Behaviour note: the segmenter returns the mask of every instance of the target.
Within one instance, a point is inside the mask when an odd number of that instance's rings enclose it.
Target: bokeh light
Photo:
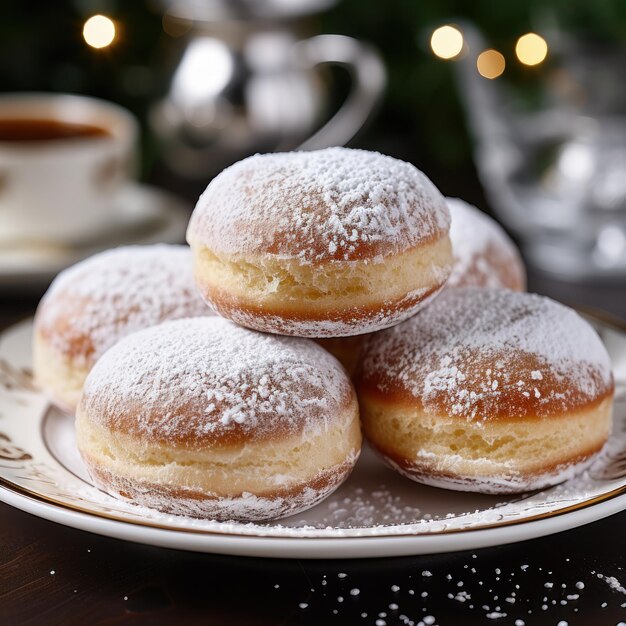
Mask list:
[[[531,66],[539,64],[545,60],[548,52],[548,46],[546,40],[536,33],[527,33],[518,39],[515,50],[517,57],[521,63]]]
[[[114,41],[116,34],[116,30],[114,22],[109,18],[103,15],[95,15],[87,19],[83,27],[83,36],[86,43],[90,46],[97,49],[108,47]]]
[[[506,66],[505,58],[501,53],[494,49],[488,49],[482,52],[481,52],[477,59],[477,69],[481,76],[490,79],[494,79],[501,75],[504,71]]]
[[[197,106],[204,106],[208,110],[207,105],[231,80],[235,67],[232,54],[226,44],[221,40],[214,37],[205,36],[194,38],[187,48],[176,71],[172,80],[171,97],[176,101],[180,102],[182,107]]]
[[[450,25],[445,25],[436,29],[432,34],[430,42],[431,48],[434,54],[438,57],[444,59],[452,59],[460,54],[463,49],[464,41],[463,35],[459,29]]]

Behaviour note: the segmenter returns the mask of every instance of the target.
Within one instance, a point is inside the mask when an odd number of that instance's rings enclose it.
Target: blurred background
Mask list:
[[[135,190],[121,204],[164,207],[160,215],[139,212],[97,238],[52,245],[24,241],[0,244],[0,287],[17,292],[43,288],[53,273],[69,261],[105,245],[179,237],[198,194],[221,168],[253,152],[344,145],[377,150],[412,162],[425,171],[445,195],[460,196],[496,217],[520,244],[529,267],[530,288],[575,303],[591,303],[625,316],[626,240],[626,4],[620,0],[533,0],[502,2],[494,0],[418,2],[414,0],[94,0],[58,0],[53,3],[15,3],[3,6],[0,24],[0,87],[3,92],[55,92],[80,94],[112,101],[131,111],[141,124]]]

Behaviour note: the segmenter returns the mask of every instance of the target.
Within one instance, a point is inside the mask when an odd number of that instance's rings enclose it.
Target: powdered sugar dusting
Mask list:
[[[606,394],[612,387],[611,365],[606,349],[593,329],[572,310],[545,297],[502,290],[463,288],[446,291],[419,314],[402,324],[371,337],[364,347],[362,377],[373,380],[381,391],[401,389],[420,401],[426,410],[440,414],[442,405],[449,413],[471,420],[482,420],[499,415],[520,416],[530,413],[538,415],[561,413],[571,407],[592,402]]]
[[[173,529],[182,528],[217,533],[271,537],[359,537],[364,536],[425,535],[450,531],[475,530],[497,524],[508,524],[544,516],[547,512],[564,511],[570,507],[597,500],[599,495],[608,493],[624,483],[623,468],[619,478],[607,480],[596,475],[611,460],[603,454],[590,470],[579,475],[573,480],[541,492],[520,496],[503,496],[497,499],[490,496],[434,490],[409,481],[394,473],[387,471],[366,446],[352,475],[332,496],[305,514],[266,524],[212,521],[208,519],[172,515],[113,498],[84,483],[65,471],[53,477],[59,481],[70,498],[78,498],[78,504],[104,507],[106,513],[122,519],[155,522]],[[619,447],[623,454],[625,439],[618,436]]]
[[[606,582],[612,590],[614,590],[622,594],[626,595],[626,589],[615,576],[607,576],[600,573],[596,573],[596,577]]]
[[[450,236],[452,244],[454,261],[452,271],[447,284],[452,287],[467,286],[478,286],[490,288],[521,288],[525,281],[522,261],[515,245],[505,232],[496,222],[481,211],[464,201],[457,198],[446,198],[451,217]]]
[[[248,441],[270,437],[278,432],[289,433],[318,432],[336,424],[353,392],[349,380],[338,361],[315,343],[308,340],[281,337],[249,331],[217,316],[173,321],[135,333],[117,344],[100,359],[87,378],[83,396],[83,408],[86,414],[114,429],[118,427],[159,440],[191,439],[195,445],[204,445],[234,433]],[[128,420],[129,410],[138,417]]]
[[[48,412],[41,410],[46,404],[41,392],[24,384],[5,388],[3,397],[4,409],[19,419],[3,420],[3,430],[16,445],[34,455],[33,461],[10,464],[3,470],[6,479],[42,495],[46,499],[88,511],[94,515],[136,524],[158,525],[173,531],[182,530],[179,548],[195,540],[195,549],[208,551],[229,550],[215,538],[217,533],[263,537],[383,537],[413,534],[427,536],[431,533],[474,530],[498,524],[509,525],[603,501],[625,483],[624,473],[626,453],[624,386],[623,333],[598,322],[602,335],[615,356],[616,380],[615,426],[609,443],[611,448],[589,470],[571,481],[538,493],[496,498],[477,494],[444,491],[421,486],[385,469],[366,447],[354,473],[334,495],[304,515],[268,524],[225,523],[166,514],[118,500],[91,486],[74,442],[74,419],[51,406]],[[28,366],[30,323],[24,323],[4,335],[0,344],[0,356],[17,367]],[[509,536],[519,539],[537,535],[525,529],[537,528],[539,524],[519,524]],[[355,547],[352,556],[380,555],[380,544],[373,543],[374,548]],[[317,543],[307,541],[299,557],[319,556]],[[385,482],[390,505],[383,508],[374,493],[382,489],[381,482]],[[580,578],[565,578],[575,593],[585,593]],[[510,569],[520,576],[530,567],[519,562]],[[569,528],[568,515],[558,515],[552,519],[562,520],[561,528]],[[477,554],[467,555],[467,563],[478,567]],[[462,533],[454,532],[440,539],[453,542]],[[273,546],[278,553],[291,545],[280,542]],[[427,565],[418,566],[413,576],[421,580],[420,571]],[[434,568],[432,580],[438,585],[440,574]],[[609,585],[599,579],[595,586],[602,586],[610,593]],[[619,571],[601,572],[617,576],[623,586]],[[414,514],[403,514],[407,507],[415,507]],[[460,549],[460,544],[447,543],[452,548]],[[151,529],[146,529],[144,537],[147,542]],[[406,552],[416,553],[415,543]],[[310,525],[306,528],[300,527],[304,519]],[[463,544],[464,549],[472,545],[470,540]],[[349,521],[349,527],[342,524],[341,520]],[[598,508],[598,517],[606,509]]]
[[[337,260],[370,259],[403,251],[448,233],[449,213],[444,199],[427,177],[411,164],[373,152],[343,148],[330,148],[317,151],[254,155],[226,169],[210,183],[198,202],[188,229],[188,241],[197,241],[222,254],[268,253],[299,260],[304,263]]]
[[[397,524],[408,524],[421,517],[422,513],[419,508],[408,504],[402,496],[389,490],[385,484],[381,484],[370,490],[366,490],[360,487],[343,487],[343,494],[324,504],[324,511],[318,509],[317,514],[321,521],[316,524],[304,519],[292,520],[292,527],[330,527],[340,529],[345,529],[378,525],[380,521]]]
[[[256,522],[287,517],[311,508],[327,497],[340,486],[358,459],[359,453],[356,449],[345,460],[344,464],[323,469],[306,484],[294,484],[289,494],[277,493],[273,495],[262,496],[248,492],[229,497],[221,496],[211,493],[185,495],[184,491],[177,492],[175,496],[167,490],[168,482],[157,487],[138,480],[131,480],[108,473],[105,480],[99,472],[91,472],[93,482],[104,491],[123,501],[133,505],[140,505],[142,509],[158,511],[164,514],[182,516],[207,520]]]
[[[423,460],[437,462],[437,455],[422,451],[416,456],[416,462],[413,468],[399,465],[389,458],[382,458],[385,463],[400,474],[415,481],[417,471],[419,475],[419,482],[429,486],[458,491],[472,492],[477,491],[484,494],[504,495],[547,488],[573,479],[587,469],[601,456],[602,452],[591,455],[581,461],[561,464],[543,473],[539,472],[530,476],[513,467],[503,468],[503,463],[493,463],[493,471],[491,476],[484,475],[468,478],[463,477],[460,471],[455,468],[455,461],[467,468],[468,459],[461,456],[447,455],[445,460],[450,463],[450,475],[441,478],[435,472],[430,473],[423,471]],[[489,460],[480,458],[480,463],[484,466]],[[451,475],[456,471],[458,475]]]
[[[210,310],[200,297],[193,281],[191,253],[188,246],[161,245],[132,246],[113,249],[96,255],[71,267],[58,275],[41,302],[36,318],[37,329],[44,334],[53,349],[63,354],[70,354],[77,364],[89,367],[108,348],[127,335],[166,320],[211,314]]]
[[[277,315],[263,314],[263,320],[267,327],[286,335],[303,337],[328,338],[354,336],[378,331],[389,327],[409,318],[435,298],[444,286],[442,277],[441,286],[435,290],[425,288],[413,290],[400,300],[383,304],[379,309],[365,312],[358,310],[353,316],[345,312],[333,319],[319,320],[302,319],[281,317]],[[250,328],[258,327],[258,313],[234,308],[228,311],[228,316],[232,321]]]

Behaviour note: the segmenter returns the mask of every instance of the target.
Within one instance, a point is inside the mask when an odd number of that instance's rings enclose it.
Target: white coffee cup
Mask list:
[[[35,125],[47,120],[53,125],[79,125],[101,129],[99,134],[19,140],[0,133],[0,247],[40,241],[48,243],[71,243],[95,235],[112,221],[116,195],[128,181],[133,171],[138,133],[138,126],[133,116],[123,108],[105,101],[83,96],[42,93],[18,93],[0,96],[0,125],[18,122],[26,126],[29,120]]]

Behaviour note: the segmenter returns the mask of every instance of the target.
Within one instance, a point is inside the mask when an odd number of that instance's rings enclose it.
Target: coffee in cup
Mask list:
[[[16,245],[22,242],[70,243],[95,235],[111,221],[117,193],[128,182],[133,169],[138,126],[130,113],[118,106],[107,102],[82,96],[51,94],[12,94],[0,96],[0,246]]]

